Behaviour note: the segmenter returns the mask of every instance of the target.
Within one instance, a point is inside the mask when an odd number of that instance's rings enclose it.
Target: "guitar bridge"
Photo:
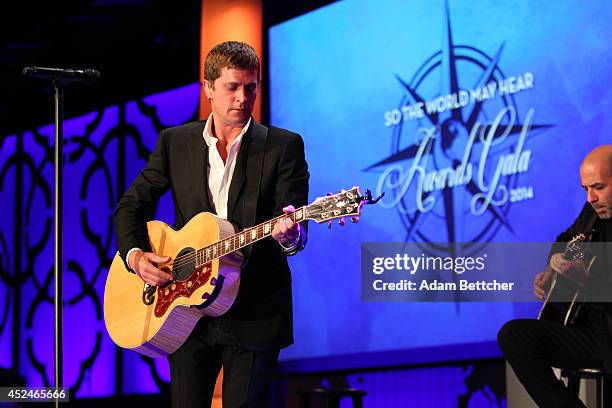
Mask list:
[[[155,293],[156,287],[148,284],[149,283],[145,283],[144,288],[143,286],[142,301],[146,306],[150,305],[154,302],[155,298]]]

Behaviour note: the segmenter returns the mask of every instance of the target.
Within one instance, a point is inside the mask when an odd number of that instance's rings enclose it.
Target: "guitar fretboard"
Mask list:
[[[246,229],[236,234],[196,251],[196,265],[199,267],[212,261],[256,242],[271,235],[272,230],[275,224],[283,218],[288,218],[295,222],[300,222],[305,220],[305,207],[301,207],[292,213],[282,215],[260,224]]]

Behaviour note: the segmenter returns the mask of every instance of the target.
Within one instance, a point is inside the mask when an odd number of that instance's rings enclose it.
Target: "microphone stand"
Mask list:
[[[62,226],[63,180],[62,176],[63,164],[63,128],[64,102],[63,87],[71,82],[80,82],[89,83],[99,81],[101,72],[91,69],[79,70],[58,68],[38,67],[24,67],[23,74],[34,78],[45,79],[51,79],[54,89],[55,130],[54,151],[54,183],[55,187],[54,198],[54,380],[57,393],[61,394],[59,388],[63,388],[63,364],[62,355],[63,333],[63,243]],[[59,396],[55,401],[55,408],[59,407]]]
[[[55,129],[54,168],[55,169],[54,182],[55,188],[54,201],[54,323],[54,372],[55,388],[59,388],[63,386],[62,336],[63,328],[63,273],[63,265],[62,250],[63,246],[62,235],[62,179],[63,157],[63,89],[61,81],[56,79],[52,81],[54,89]],[[59,398],[55,398],[55,408],[59,407]]]

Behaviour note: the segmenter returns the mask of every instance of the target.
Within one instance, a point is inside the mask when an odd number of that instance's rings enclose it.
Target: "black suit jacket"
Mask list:
[[[117,236],[117,247],[124,261],[129,250],[135,247],[150,250],[145,223],[153,218],[160,196],[170,190],[174,201],[175,217],[174,227],[180,229],[195,215],[204,211],[213,212],[208,193],[207,167],[208,163],[208,147],[203,138],[204,120],[164,130],[160,133],[156,147],[147,164],[124,195],[114,213]],[[297,207],[307,204],[309,176],[302,138],[297,134],[274,127],[266,128],[253,120],[243,137],[228,195],[228,219],[242,229],[268,220],[282,213],[282,207],[292,204]],[[235,303],[222,318],[228,321],[238,339],[245,347],[256,350],[278,349],[290,345],[293,341],[291,293],[291,277],[285,254],[276,241],[268,238],[243,249],[245,257],[241,273],[241,285]]]
[[[590,329],[603,335],[599,337],[599,348],[602,362],[608,372],[612,372],[612,303],[607,302],[587,303],[580,311],[577,318],[580,324],[586,325]],[[565,252],[566,244],[575,236],[582,233],[592,233],[592,242],[612,242],[612,236],[610,236],[612,220],[603,220],[598,217],[590,204],[586,203],[578,216],[572,225],[558,236],[550,251],[549,258],[555,253]],[[583,291],[588,296],[595,299],[609,299],[612,295],[612,255],[609,246],[596,245],[589,249],[595,251],[596,258],[591,270],[589,283]]]
[[[591,242],[597,243],[604,242],[611,242],[612,236],[606,236],[606,232],[611,229],[609,225],[612,221],[600,219],[589,203],[586,203],[572,225],[566,230],[557,236],[556,241],[553,245],[549,254],[549,260],[552,255],[556,253],[564,253],[567,243],[579,234],[591,234]],[[594,244],[586,249],[596,255],[595,261],[591,269],[589,284],[585,289],[587,294],[593,299],[610,299],[612,295],[612,286],[611,282],[612,274],[612,255],[606,246]],[[612,304],[605,307],[612,312]]]

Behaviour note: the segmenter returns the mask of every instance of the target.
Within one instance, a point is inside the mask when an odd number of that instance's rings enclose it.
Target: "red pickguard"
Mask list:
[[[187,280],[179,282],[172,282],[163,287],[157,289],[157,293],[155,309],[154,313],[156,317],[160,318],[165,315],[168,309],[174,300],[182,296],[189,298],[193,293],[196,290],[208,282],[211,276],[212,270],[211,262],[201,267],[196,269]]]

